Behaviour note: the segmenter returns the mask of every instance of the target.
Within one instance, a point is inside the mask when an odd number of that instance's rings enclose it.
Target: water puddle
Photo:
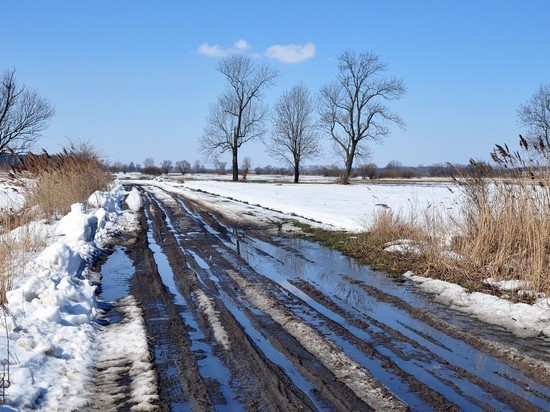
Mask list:
[[[315,388],[293,365],[285,356],[274,347],[271,343],[252,323],[242,308],[243,306],[257,315],[264,315],[244,301],[240,300],[238,305],[227,293],[225,293],[220,285],[220,280],[213,272],[210,265],[194,251],[189,248],[184,248],[181,243],[183,236],[175,231],[168,214],[166,210],[159,205],[165,216],[167,226],[180,241],[180,247],[183,253],[187,256],[192,258],[202,270],[216,286],[217,293],[224,305],[262,352],[266,358],[270,359],[275,364],[283,369],[294,385],[302,391],[319,410],[326,410],[326,405],[321,404],[315,395]],[[228,241],[221,238],[218,233],[212,228],[197,214],[193,212],[179,199],[177,199],[179,205],[187,211],[193,218],[202,222],[209,233],[214,235],[225,243]],[[188,268],[193,271],[202,285],[207,289],[209,288],[202,278],[202,273],[192,268],[188,262]]]
[[[533,382],[521,372],[501,362],[492,356],[478,351],[471,346],[411,317],[406,311],[398,309],[390,303],[378,300],[359,287],[343,279],[342,275],[362,281],[384,292],[396,296],[418,308],[429,310],[432,304],[423,299],[421,295],[412,293],[407,287],[397,286],[391,279],[356,264],[350,259],[338,253],[313,243],[297,239],[279,239],[281,247],[248,237],[239,240],[241,255],[254,270],[276,282],[289,292],[305,301],[318,312],[343,326],[360,339],[373,343],[380,354],[394,360],[400,367],[460,406],[470,409],[474,406],[465,398],[449,392],[449,386],[440,382],[451,381],[462,393],[482,400],[498,410],[506,410],[507,406],[501,403],[490,394],[468,381],[457,377],[455,372],[431,358],[429,354],[427,363],[423,361],[422,350],[406,342],[391,340],[398,350],[408,355],[410,359],[404,359],[383,345],[377,345],[371,334],[384,335],[390,340],[392,336],[386,331],[371,325],[371,333],[355,327],[335,313],[316,302],[289,283],[289,279],[302,280],[315,285],[320,291],[330,296],[346,310],[361,316],[377,320],[417,343],[445,361],[487,381],[491,382],[546,410],[550,408],[550,402],[523,388],[528,387],[546,397],[550,397],[550,389]],[[369,364],[369,370],[391,390],[399,396],[407,396],[393,381],[381,376],[378,370]],[[312,316],[301,313],[305,320],[313,322]]]
[[[129,291],[129,279],[134,275],[134,268],[133,263],[130,258],[126,255],[124,247],[116,246],[113,252],[108,257],[101,267],[102,276],[100,292],[100,298],[105,301],[111,301],[118,300],[128,295]]]

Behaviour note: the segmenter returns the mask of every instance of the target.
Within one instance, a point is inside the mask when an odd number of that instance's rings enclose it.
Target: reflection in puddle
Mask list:
[[[395,296],[417,308],[436,313],[444,313],[444,308],[403,285],[397,285],[388,277],[356,264],[351,259],[317,244],[298,239],[278,239],[280,246],[244,236],[240,241],[241,256],[259,273],[277,282],[288,291],[306,302],[318,312],[346,328],[357,337],[374,345],[380,354],[395,361],[399,366],[461,407],[471,410],[478,407],[468,401],[469,396],[478,399],[499,410],[508,410],[508,406],[464,377],[460,377],[453,369],[446,366],[447,362],[474,375],[499,386],[544,409],[549,409],[550,389],[533,382],[521,372],[501,362],[497,358],[477,350],[469,344],[451,337],[423,322],[411,317],[406,311],[370,295],[358,285],[350,283],[343,275],[351,279],[357,279],[386,293]],[[288,283],[290,279],[307,281],[337,302],[346,310],[365,320],[368,325],[367,329],[359,329],[329,309],[319,304]],[[375,376],[392,390],[397,390],[394,383],[385,381],[383,376]],[[455,393],[444,381],[452,382],[464,396]],[[387,346],[376,343],[382,335],[392,344]],[[301,317],[310,323],[315,322],[310,314],[300,313]],[[406,339],[396,341],[392,335],[396,331]],[[539,398],[534,392],[525,391],[526,386],[542,394]],[[443,363],[437,361],[433,354],[442,359]],[[374,326],[378,321],[384,328]],[[407,339],[418,343],[412,346]],[[371,370],[374,375],[378,372]]]
[[[240,231],[227,229],[223,235],[216,231],[199,215],[192,212],[180,201],[181,205],[214,236],[226,246],[239,254],[255,271],[279,284],[285,291],[305,301],[314,310],[308,311],[299,305],[292,308],[295,314],[318,329],[365,367],[397,396],[422,409],[421,402],[405,388],[402,382],[383,367],[379,368],[360,351],[332,331],[322,320],[322,315],[347,329],[351,334],[368,343],[385,359],[390,359],[402,369],[465,410],[480,410],[477,400],[484,405],[499,410],[510,410],[510,406],[502,402],[493,394],[476,384],[478,378],[511,392],[544,410],[550,410],[550,389],[532,381],[521,372],[500,361],[496,358],[415,318],[389,301],[380,300],[352,281],[357,280],[423,311],[436,314],[443,320],[481,337],[510,344],[532,356],[544,359],[550,358],[546,343],[542,341],[525,340],[444,307],[409,285],[398,285],[387,276],[373,271],[334,251],[304,240],[281,238],[275,240],[277,245],[252,238]],[[307,282],[332,299],[339,306],[358,320],[362,320],[368,326],[360,328],[327,307],[322,306],[293,285],[288,280]],[[239,263],[220,247],[216,248],[234,268]],[[479,377],[469,381],[469,374]],[[280,298],[284,302],[285,296],[281,291]]]
[[[130,258],[126,255],[124,248],[117,246],[113,252],[108,257],[101,267],[102,276],[101,283],[101,289],[100,298],[105,301],[109,301],[118,300],[128,295],[129,291],[129,280],[134,273],[134,268],[133,263]]]

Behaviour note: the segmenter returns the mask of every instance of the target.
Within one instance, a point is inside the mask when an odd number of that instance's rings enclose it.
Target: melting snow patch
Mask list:
[[[418,255],[422,255],[423,252],[421,246],[416,242],[412,240],[406,239],[401,239],[385,244],[384,251],[392,253],[411,254]]]
[[[99,248],[114,232],[135,229],[135,216],[131,213],[123,213],[120,207],[122,197],[126,194],[119,183],[109,192],[97,192],[88,203],[99,208],[89,214],[81,204],[73,205],[70,213],[55,224],[52,231],[51,242],[14,280],[15,287],[7,293],[7,310],[10,316],[6,318],[6,328],[10,345],[10,354],[6,353],[6,337],[0,336],[1,357],[11,360],[10,385],[6,390],[7,404],[18,409],[71,410],[83,410],[90,407],[91,389],[96,358],[99,354],[96,342],[98,329],[93,323],[96,313],[96,283],[91,280],[92,273],[88,268],[98,255]],[[129,302],[126,307],[129,321],[118,329],[118,337],[113,336],[111,340],[131,352],[132,397],[146,409],[149,401],[154,399],[152,393],[155,389],[148,353],[142,322],[136,307]]]
[[[489,278],[484,281],[487,285],[493,286],[501,290],[510,291],[522,289],[528,289],[529,284],[528,286],[527,282],[519,280],[503,280],[499,281]]]
[[[476,292],[470,293],[459,285],[435,279],[416,276],[411,272],[407,272],[403,276],[417,283],[421,289],[434,294],[437,300],[459,311],[470,314],[485,322],[505,327],[517,335],[524,337],[533,337],[542,334],[550,337],[550,298],[540,299],[535,303],[531,305],[524,303],[514,303],[506,299],[487,294]]]

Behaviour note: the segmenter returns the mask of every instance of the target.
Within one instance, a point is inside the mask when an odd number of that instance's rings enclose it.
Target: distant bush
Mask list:
[[[377,165],[373,163],[367,163],[369,164],[364,164],[359,166],[357,169],[357,173],[363,180],[370,179],[375,179],[379,177],[379,174]]]
[[[147,166],[142,169],[141,172],[143,174],[155,176],[159,176],[163,174],[163,170],[161,168],[154,166]]]

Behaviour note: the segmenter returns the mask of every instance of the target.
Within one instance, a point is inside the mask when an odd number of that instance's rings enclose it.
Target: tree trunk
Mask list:
[[[354,157],[355,157],[356,147],[357,143],[353,142],[350,150],[346,159],[345,166],[344,174],[342,177],[342,184],[349,184],[349,180],[351,175]]]
[[[299,168],[299,164],[297,161],[294,166],[294,183],[299,183],[299,175],[300,173]]]
[[[234,145],[232,152],[232,180],[234,181],[238,181],[238,148]]]

